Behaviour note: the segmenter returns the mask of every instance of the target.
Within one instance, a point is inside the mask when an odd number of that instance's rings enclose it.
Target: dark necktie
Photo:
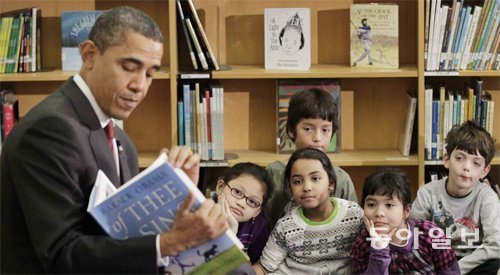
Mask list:
[[[104,129],[108,140],[108,144],[112,154],[113,158],[114,158],[113,142],[114,134],[114,124],[112,120],[110,120],[110,121],[106,127]]]

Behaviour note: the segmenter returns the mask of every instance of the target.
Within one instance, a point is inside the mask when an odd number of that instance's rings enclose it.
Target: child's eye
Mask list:
[[[305,132],[306,130],[307,132],[312,131],[312,128],[310,127],[305,127],[303,128]]]
[[[323,132],[327,133],[331,132],[331,129],[330,128],[326,128],[322,130],[324,131]]]
[[[376,205],[373,203],[366,203],[366,206],[369,207],[373,207]]]
[[[394,204],[386,204],[386,207],[389,208],[394,207]]]
[[[480,167],[481,165],[482,164],[478,162],[474,162],[474,164],[476,167]]]
[[[292,184],[297,185],[301,183],[301,180],[299,179],[293,179],[291,182]]]
[[[322,177],[317,176],[313,176],[312,179],[315,183],[316,182],[322,179],[320,178]]]

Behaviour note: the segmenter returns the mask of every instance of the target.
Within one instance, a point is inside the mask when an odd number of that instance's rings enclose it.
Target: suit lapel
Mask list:
[[[120,180],[116,172],[115,163],[112,156],[109,152],[109,148],[106,135],[102,127],[96,114],[88,100],[83,93],[72,79],[66,81],[61,88],[62,92],[67,95],[81,122],[87,126],[90,130],[89,141],[90,146],[92,149],[96,163],[98,168],[102,170],[114,185],[118,187],[120,186]]]

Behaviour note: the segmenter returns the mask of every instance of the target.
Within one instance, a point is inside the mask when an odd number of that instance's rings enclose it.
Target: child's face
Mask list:
[[[301,119],[296,128],[296,135],[294,143],[295,143],[296,149],[300,149],[308,147],[312,147],[320,150],[326,152],[328,148],[332,135],[332,122],[318,118],[309,118],[305,119]]]
[[[474,155],[461,150],[456,149],[452,151],[451,156],[445,155],[443,159],[444,165],[449,170],[447,190],[452,196],[464,196],[471,192],[480,179],[486,176],[490,169],[490,165],[485,166],[485,159],[478,153]]]
[[[287,28],[284,33],[282,39],[282,47],[286,54],[291,55],[298,51],[301,45],[301,35],[299,31],[297,29],[293,28]]]
[[[406,228],[405,219],[408,218],[410,210],[409,207],[404,207],[403,203],[396,197],[389,197],[386,195],[367,195],[364,205],[364,213],[366,217],[374,222],[375,228],[381,228],[376,232],[388,234],[393,228]]]
[[[258,215],[261,211],[265,191],[262,183],[257,180],[252,176],[244,174],[226,183],[220,181],[217,186],[218,192],[223,192],[227,202],[228,202],[231,213],[238,222],[245,222]],[[249,200],[261,205],[255,208],[251,207],[247,202]],[[239,199],[232,194],[234,193],[238,194]]]
[[[330,209],[324,207],[331,205],[330,198],[330,193],[333,191],[334,187],[333,183],[330,183],[328,175],[319,160],[311,159],[298,159],[292,166],[290,178],[290,185],[292,194],[295,201],[304,208],[308,209],[321,211],[325,209]]]

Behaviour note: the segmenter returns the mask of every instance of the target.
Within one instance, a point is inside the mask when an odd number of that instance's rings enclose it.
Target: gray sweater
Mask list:
[[[500,255],[500,203],[497,195],[488,185],[482,182],[478,182],[472,192],[464,198],[456,198],[449,195],[446,190],[446,184],[447,178],[428,183],[421,187],[418,191],[417,197],[413,204],[411,211],[411,217],[430,220],[434,222],[446,232],[458,258],[462,257],[459,261],[460,270],[464,274],[468,273],[474,268],[488,260],[493,259],[497,259]]]

